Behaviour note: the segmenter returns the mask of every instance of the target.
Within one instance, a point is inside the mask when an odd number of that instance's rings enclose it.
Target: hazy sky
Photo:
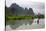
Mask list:
[[[17,4],[21,7],[25,8],[25,7],[29,8],[33,8],[34,13],[36,14],[41,13],[41,14],[45,14],[44,11],[44,0],[6,0],[6,3],[7,7],[10,7],[12,3],[16,3]]]

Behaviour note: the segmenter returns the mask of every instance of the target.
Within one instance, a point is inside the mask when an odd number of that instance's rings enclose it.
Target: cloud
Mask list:
[[[16,3],[17,4],[21,7],[25,8],[25,7],[29,8],[33,8],[34,13],[39,14],[37,13],[45,14],[44,11],[45,11],[44,8],[45,8],[44,4],[44,0],[6,0],[6,3],[7,7],[10,7],[12,3]]]
[[[9,8],[11,4],[14,3],[15,3],[23,5],[24,3],[24,5],[27,4],[31,3],[32,4],[31,2],[42,2],[43,4],[44,0],[6,0],[6,4]]]

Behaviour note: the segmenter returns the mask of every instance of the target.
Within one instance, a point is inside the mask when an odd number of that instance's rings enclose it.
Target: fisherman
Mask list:
[[[39,24],[39,18],[37,21],[37,24]]]

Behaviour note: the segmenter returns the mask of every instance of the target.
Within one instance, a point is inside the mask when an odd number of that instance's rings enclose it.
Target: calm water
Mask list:
[[[44,28],[45,23],[45,19],[41,19],[39,20],[39,24],[37,24],[37,20],[39,19],[35,19],[31,20],[32,19],[28,20],[19,20],[21,21],[18,20],[14,23],[16,24],[8,25],[6,27],[6,31],[12,31],[19,30],[22,29],[20,30],[27,29],[35,29]]]

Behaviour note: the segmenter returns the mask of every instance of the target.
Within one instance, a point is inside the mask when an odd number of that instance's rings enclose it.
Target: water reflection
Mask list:
[[[24,24],[27,25],[29,22],[29,25],[31,25],[33,21],[33,19],[29,19],[31,20],[16,20],[15,24],[12,24],[10,25],[12,29],[15,29]]]
[[[39,19],[33,19],[29,20],[16,20],[15,24],[11,24],[9,25],[11,29],[15,30],[18,29],[27,29],[25,28],[32,29],[43,28],[45,27],[45,19],[41,19],[39,20],[39,24],[37,24],[37,20]],[[8,24],[6,27],[6,30],[9,30],[7,28]],[[28,27],[27,25],[28,23]],[[23,26],[24,25],[26,26]],[[22,28],[19,28],[20,27]]]

